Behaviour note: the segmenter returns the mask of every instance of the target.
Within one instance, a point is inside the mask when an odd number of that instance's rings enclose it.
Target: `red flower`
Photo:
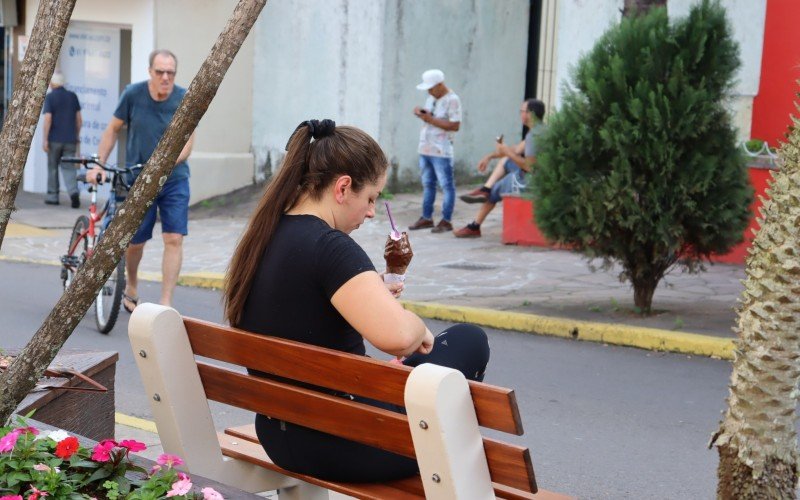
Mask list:
[[[78,451],[79,446],[79,442],[77,438],[73,436],[69,436],[71,437],[66,438],[58,443],[54,454],[58,457],[67,460]]]

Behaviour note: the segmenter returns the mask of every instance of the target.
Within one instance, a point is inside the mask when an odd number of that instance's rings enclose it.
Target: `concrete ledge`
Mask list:
[[[652,350],[705,356],[720,359],[732,360],[735,347],[733,339],[692,333],[679,332],[643,327],[634,327],[622,324],[591,322],[469,307],[410,301],[401,301],[404,307],[422,317],[446,321],[472,323],[488,327],[579,340],[583,340]],[[222,289],[224,277],[222,273],[199,272],[181,274],[179,285],[216,289]],[[57,262],[0,255],[0,260],[18,262],[61,266]],[[160,273],[141,273],[140,279],[161,282]]]

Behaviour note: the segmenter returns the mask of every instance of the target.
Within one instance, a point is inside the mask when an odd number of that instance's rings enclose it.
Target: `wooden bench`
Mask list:
[[[481,436],[479,426],[521,436],[522,426],[513,390],[467,381],[459,371],[429,364],[411,368],[268,336],[254,334],[203,321],[182,317],[173,309],[151,304],[138,305],[129,323],[130,342],[149,398],[164,451],[184,457],[188,471],[252,492],[280,489],[280,498],[328,498],[329,491],[358,498],[467,498],[562,499],[567,497],[537,489],[528,448]],[[253,425],[231,428],[217,435],[210,413],[208,399],[287,421],[418,459],[420,475],[383,484],[347,484],[333,482],[284,470],[271,462],[257,440]],[[249,375],[242,370],[196,360],[196,356],[268,373],[307,384],[406,406],[408,416],[291,384]]]

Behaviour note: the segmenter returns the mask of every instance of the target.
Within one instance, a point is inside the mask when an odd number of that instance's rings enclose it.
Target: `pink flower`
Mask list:
[[[150,470],[149,475],[151,476],[155,475],[158,471],[160,471],[162,467],[159,465],[154,465]]]
[[[13,450],[19,437],[20,431],[16,430],[10,432],[1,438],[0,439],[0,452],[7,452]]]
[[[21,427],[14,430],[14,431],[18,431],[21,433],[29,433],[34,435],[38,435],[40,431],[36,428],[31,426],[26,426],[28,427]]]
[[[137,452],[146,450],[146,446],[144,443],[133,440],[123,440],[119,442],[119,446],[126,448],[131,452]]]
[[[104,440],[94,447],[91,459],[97,462],[105,462],[109,461],[111,457],[110,453],[116,446],[116,442],[112,440]]]
[[[40,490],[33,486],[31,486],[32,493],[27,497],[27,500],[38,500],[41,498],[47,497],[48,496],[48,492]]]
[[[45,472],[50,472],[52,469],[44,463],[40,463],[33,466],[33,469],[38,471]]]
[[[179,479],[182,480],[188,480],[190,479],[188,475],[183,472],[178,472],[177,474]]]
[[[189,479],[181,479],[172,484],[172,489],[165,495],[168,497],[179,496],[184,495],[190,491],[192,484]]]
[[[204,500],[224,500],[223,496],[211,487],[206,487],[201,490]]]
[[[182,459],[176,455],[166,454],[161,454],[157,459],[157,464],[164,466],[170,467],[174,467],[182,465],[184,463]]]

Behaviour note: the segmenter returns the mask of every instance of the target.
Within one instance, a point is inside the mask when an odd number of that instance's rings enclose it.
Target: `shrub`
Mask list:
[[[740,242],[749,218],[748,207],[752,197],[745,166],[725,104],[739,62],[738,49],[720,4],[705,1],[691,9],[689,16],[670,25],[665,8],[655,8],[644,16],[623,19],[620,25],[609,30],[577,65],[571,90],[567,88],[561,109],[551,116],[548,133],[542,138],[534,191],[537,223],[547,237],[609,263],[618,262],[623,269],[621,278],[632,281],[636,309],[649,313],[653,294],[660,279],[678,263],[695,272],[711,253],[724,253]]]

